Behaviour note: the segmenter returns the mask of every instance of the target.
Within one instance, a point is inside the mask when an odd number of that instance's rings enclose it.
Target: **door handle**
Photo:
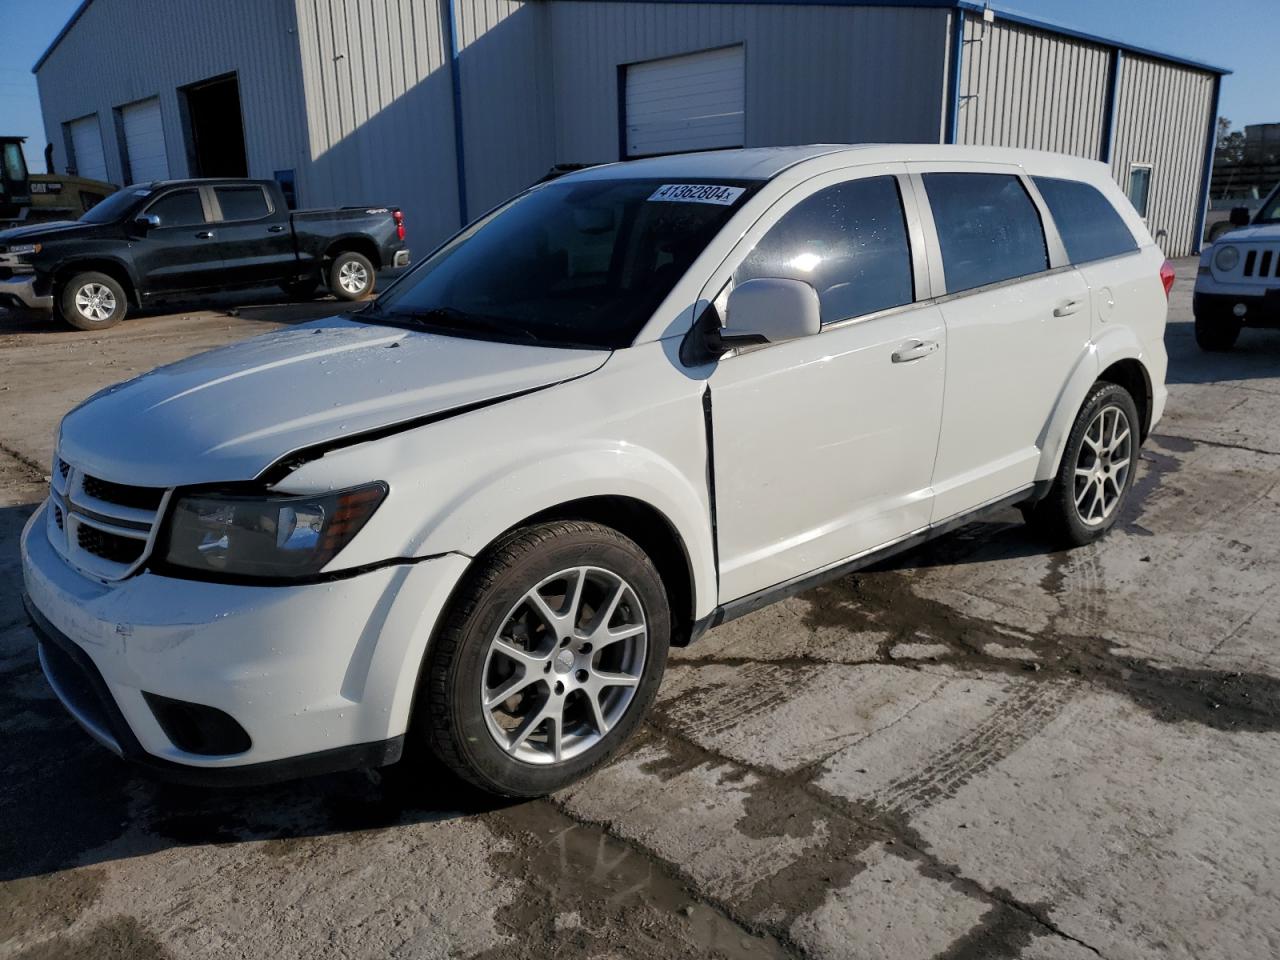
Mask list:
[[[902,345],[891,355],[892,363],[901,363],[915,361],[936,352],[940,346],[937,342],[913,340]]]
[[[1072,315],[1078,312],[1082,305],[1082,301],[1078,300],[1069,300],[1062,303],[1053,310],[1053,317],[1063,317]]]
[[[269,227],[269,232],[275,233],[279,233],[284,232],[285,228],[283,225],[276,224]]]
[[[203,239],[210,239],[214,238],[215,234],[213,231],[210,231],[200,231],[195,234],[196,238]]]

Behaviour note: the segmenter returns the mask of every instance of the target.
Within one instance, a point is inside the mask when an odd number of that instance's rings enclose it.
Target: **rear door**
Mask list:
[[[293,276],[298,269],[288,210],[277,209],[271,195],[261,184],[238,184],[213,187],[211,191],[216,213],[220,220],[216,225],[219,249],[226,269],[228,283],[240,286],[272,285]]]
[[[946,395],[933,484],[935,495],[933,522],[941,522],[1017,491],[1034,481],[1044,434],[1061,391],[1091,339],[1089,292],[1083,279],[1068,263],[1051,220],[1019,168],[1000,165],[914,164],[911,168],[931,215],[926,221],[944,290],[939,302],[947,333]]]
[[[198,188],[192,186],[164,190],[140,210],[139,215],[155,215],[160,223],[139,236],[134,248],[134,260],[145,295],[167,295],[219,286],[223,266],[207,211]]]
[[[942,407],[946,349],[940,311],[926,301],[928,282],[912,188],[903,167],[880,168],[877,175],[857,176],[848,171],[824,175],[796,188],[747,233],[708,291],[724,309],[729,285],[757,277],[804,279],[819,291],[823,323],[820,334],[782,343],[745,348],[721,360],[710,378],[721,602],[731,601],[895,541],[928,525],[932,501],[930,486]]]

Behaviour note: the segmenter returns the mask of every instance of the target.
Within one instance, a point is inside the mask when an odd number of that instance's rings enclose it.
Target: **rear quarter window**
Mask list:
[[[1055,222],[1071,263],[1077,264],[1121,255],[1137,251],[1138,244],[1120,214],[1097,188],[1082,182],[1056,178],[1034,177],[1033,182],[1043,198]]]
[[[1039,213],[1019,178],[1009,174],[963,173],[932,173],[922,176],[938,234],[943,261],[947,293],[955,293],[1048,270],[1047,247]]]

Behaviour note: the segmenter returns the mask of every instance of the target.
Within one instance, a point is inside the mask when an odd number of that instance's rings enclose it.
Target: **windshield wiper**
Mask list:
[[[404,318],[426,327],[463,332],[479,332],[495,334],[505,339],[515,335],[531,343],[541,343],[541,338],[531,331],[506,319],[472,313],[446,306],[439,306],[423,310],[396,310],[383,315],[393,318]]]

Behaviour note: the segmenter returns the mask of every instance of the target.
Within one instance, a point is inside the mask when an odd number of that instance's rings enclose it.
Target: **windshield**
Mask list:
[[[1280,222],[1280,188],[1277,188],[1269,197],[1254,221],[1255,224],[1270,223],[1276,223]]]
[[[97,204],[80,217],[80,222],[89,223],[110,223],[121,219],[138,201],[152,193],[148,188],[132,188],[118,191]]]
[[[552,183],[526,193],[464,231],[400,281],[360,317],[373,322],[397,319],[477,337],[607,349],[629,345],[684,272],[758,184],[744,181],[673,184],[656,178]]]
[[[3,179],[15,183],[21,183],[26,181],[28,177],[27,170],[21,144],[12,142],[2,144],[2,158],[0,158],[0,171],[3,175]]]

